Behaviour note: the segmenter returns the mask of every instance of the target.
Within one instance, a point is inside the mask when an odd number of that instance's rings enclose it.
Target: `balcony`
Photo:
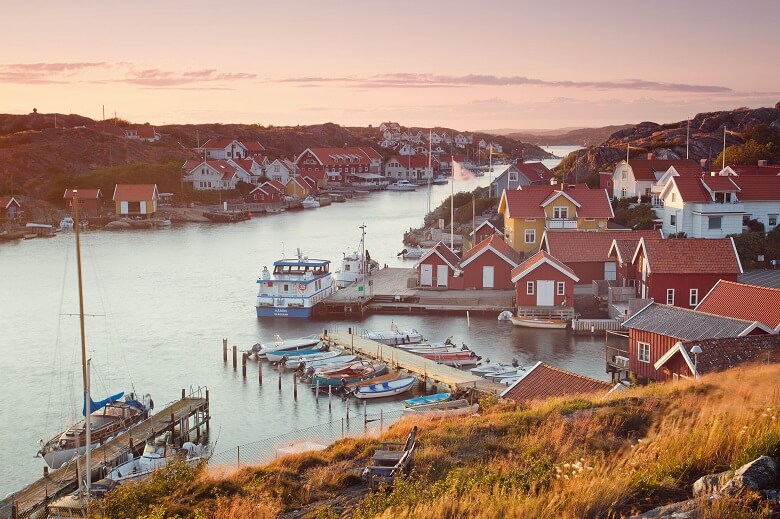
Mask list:
[[[728,202],[724,203],[714,202],[707,202],[705,203],[696,203],[692,204],[692,212],[698,214],[715,214],[734,213],[736,214],[745,213],[744,204],[738,202],[734,203]]]
[[[577,219],[552,218],[546,220],[546,229],[578,229],[578,224]]]

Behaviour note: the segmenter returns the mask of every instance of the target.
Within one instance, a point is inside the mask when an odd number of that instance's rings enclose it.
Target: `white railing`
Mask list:
[[[577,229],[578,223],[576,219],[547,219],[547,229]]]

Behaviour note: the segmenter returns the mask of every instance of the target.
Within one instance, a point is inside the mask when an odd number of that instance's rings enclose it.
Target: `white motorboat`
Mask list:
[[[367,339],[389,345],[419,343],[423,341],[423,335],[413,328],[408,330],[400,330],[396,324],[392,321],[390,330],[386,331],[373,331],[365,330],[361,332],[361,336]]]
[[[291,351],[275,351],[266,353],[266,359],[270,362],[278,362],[285,361],[292,357],[302,357],[320,354],[324,352],[327,352],[328,346],[324,344],[320,344],[306,349],[299,349]]]
[[[176,449],[171,442],[170,431],[147,442],[142,455],[118,466],[109,472],[106,479],[122,484],[141,481],[151,476],[153,472],[166,466],[172,459],[180,459],[189,464],[194,465],[206,460],[202,447],[191,442],[184,443],[180,449]]]
[[[256,302],[257,317],[311,317],[313,313],[320,316],[325,314],[326,310],[322,301],[334,292],[334,279],[329,270],[330,260],[312,259],[303,256],[298,249],[297,258],[281,259],[274,262],[272,272],[265,266],[257,282],[259,286]]]
[[[545,319],[533,317],[513,316],[511,319],[512,324],[516,326],[536,328],[559,329],[565,329],[568,321],[559,319]]]
[[[294,370],[299,368],[304,365],[304,363],[329,359],[341,356],[342,352],[339,350],[333,350],[331,351],[322,351],[324,352],[309,355],[289,356],[285,355],[280,362],[283,362],[285,368]]]
[[[316,208],[320,207],[320,203],[318,199],[310,195],[309,194],[301,203],[302,207],[305,209]]]
[[[390,191],[413,191],[417,189],[416,185],[407,180],[401,179],[393,183],[390,184],[385,188]]]
[[[497,382],[508,379],[516,379],[522,377],[526,373],[525,368],[519,367],[521,368],[514,368],[510,370],[499,372],[485,374],[484,377]]]
[[[413,247],[403,248],[403,250],[396,255],[403,258],[401,259],[418,259],[422,257],[426,253],[430,250],[429,248]]]
[[[362,385],[353,392],[354,396],[359,399],[371,399],[397,395],[403,393],[412,389],[417,381],[416,377],[405,377],[393,380],[376,383],[377,384]]]
[[[74,221],[72,217],[65,217],[60,221],[59,228],[61,230],[69,230],[73,229],[74,223]]]
[[[341,263],[341,269],[335,272],[336,286],[339,288],[344,288],[351,285],[356,282],[365,280],[366,274],[370,276],[374,272],[378,271],[380,266],[377,261],[370,258],[370,254],[365,249],[365,223],[359,227],[362,231],[361,235],[360,246],[361,252],[355,251],[348,255],[345,253]]]
[[[497,319],[500,321],[510,321],[513,315],[511,311],[503,311],[501,312],[500,312]]]
[[[270,344],[256,343],[247,353],[257,356],[259,358],[266,358],[267,352],[272,352],[289,351],[293,352],[300,349],[310,349],[321,345],[321,340],[315,335],[308,336],[289,340],[283,340],[278,333],[275,337],[274,343]]]
[[[486,364],[470,369],[470,372],[476,375],[482,376],[486,376],[490,374],[513,371],[517,369],[517,366],[513,364],[495,363],[497,364]]]
[[[303,367],[307,370],[311,369],[315,370],[319,368],[325,368],[334,367],[338,365],[347,364],[351,363],[358,359],[357,355],[348,354],[350,355],[341,355],[333,357],[315,360],[304,359]]]

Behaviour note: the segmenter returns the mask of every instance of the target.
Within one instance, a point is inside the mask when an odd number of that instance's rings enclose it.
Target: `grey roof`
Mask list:
[[[648,307],[638,312],[624,322],[623,327],[656,333],[684,340],[694,340],[708,338],[736,337],[750,327],[753,323],[749,321],[724,317],[657,303],[651,303]]]
[[[780,270],[757,270],[746,272],[738,276],[738,281],[741,283],[772,288],[780,288]]]

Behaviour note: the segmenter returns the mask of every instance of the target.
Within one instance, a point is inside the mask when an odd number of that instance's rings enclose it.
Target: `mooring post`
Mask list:
[[[237,368],[237,346],[233,345],[232,350],[232,355],[233,367],[235,371]]]
[[[237,468],[241,469],[240,468],[240,445],[237,445]]]
[[[294,372],[293,375],[293,386],[294,400],[298,401],[297,400],[297,396],[298,394],[297,387],[297,373]]]
[[[383,409],[380,409],[380,433],[384,432],[383,431]]]
[[[246,379],[246,368],[248,355],[246,352],[242,353],[242,377]]]
[[[328,385],[328,404],[329,412],[332,412],[332,386],[330,385]]]
[[[186,392],[185,388],[182,388],[181,396],[181,400],[184,400],[186,397]]]
[[[320,387],[320,382],[318,378],[316,382],[315,393],[315,403],[318,403],[318,399]]]
[[[347,422],[349,418],[349,400],[347,399],[345,399],[345,404],[346,416]]]
[[[228,340],[227,338],[223,338],[223,362],[227,364],[228,348]]]
[[[282,378],[281,369],[279,369],[278,372],[278,388],[280,392],[282,388]]]
[[[368,420],[367,417],[367,404],[366,400],[363,400],[364,422],[364,427],[367,427]]]
[[[263,371],[262,362],[258,362],[258,382],[261,386],[263,382]]]
[[[344,435],[344,418],[342,418],[341,421],[341,436],[343,439]]]

